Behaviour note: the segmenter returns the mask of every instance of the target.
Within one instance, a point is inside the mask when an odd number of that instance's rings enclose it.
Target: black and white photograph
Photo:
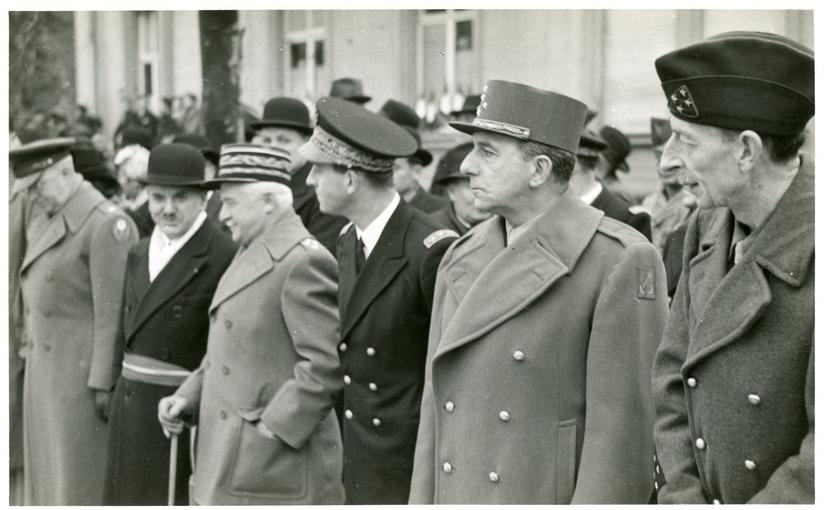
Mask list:
[[[455,9],[433,4],[211,2],[14,2],[6,10],[8,151],[8,501],[9,506],[334,505],[815,504],[815,310],[815,30],[813,3],[625,4],[467,4]]]

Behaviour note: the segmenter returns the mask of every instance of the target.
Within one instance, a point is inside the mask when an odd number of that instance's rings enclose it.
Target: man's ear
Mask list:
[[[347,170],[344,174],[344,188],[347,194],[351,195],[355,193],[359,189],[361,185],[361,177],[358,173],[353,170]]]
[[[531,165],[531,173],[529,183],[531,188],[536,188],[540,186],[550,178],[553,170],[553,164],[550,158],[546,154],[541,154],[532,158]]]
[[[738,134],[737,141],[738,145],[736,148],[735,157],[740,171],[744,173],[750,172],[753,167],[761,157],[766,157],[763,141],[757,133],[751,130],[745,130]]]
[[[277,209],[277,200],[274,193],[269,192],[265,192],[261,194],[261,199],[263,202],[263,209],[266,214],[269,214]]]

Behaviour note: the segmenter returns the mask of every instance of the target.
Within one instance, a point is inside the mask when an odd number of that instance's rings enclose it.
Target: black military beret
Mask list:
[[[788,38],[774,34],[757,32],[727,32],[658,57],[655,64],[672,115],[685,121],[736,130],[750,129],[767,135],[788,136],[802,132],[814,112],[814,56],[812,50]]]

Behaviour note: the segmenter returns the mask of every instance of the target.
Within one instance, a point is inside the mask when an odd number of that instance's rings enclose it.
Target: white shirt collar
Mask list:
[[[581,195],[580,198],[583,202],[589,205],[596,199],[603,189],[601,182],[596,181],[593,187],[589,190]]]
[[[168,238],[157,225],[152,232],[149,245],[149,280],[153,282],[156,277],[175,255],[199,229],[207,218],[206,211],[201,211],[187,232],[179,238],[173,240]]]
[[[363,241],[364,245],[364,252],[366,257],[369,256],[377,243],[387,223],[398,206],[400,202],[400,195],[395,191],[393,197],[388,206],[362,231],[355,225],[357,237]]]

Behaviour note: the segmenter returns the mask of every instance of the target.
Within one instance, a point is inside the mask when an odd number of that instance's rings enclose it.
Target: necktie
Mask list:
[[[356,273],[359,274],[365,262],[365,249],[364,244],[361,238],[358,238],[357,241],[355,257]]]

